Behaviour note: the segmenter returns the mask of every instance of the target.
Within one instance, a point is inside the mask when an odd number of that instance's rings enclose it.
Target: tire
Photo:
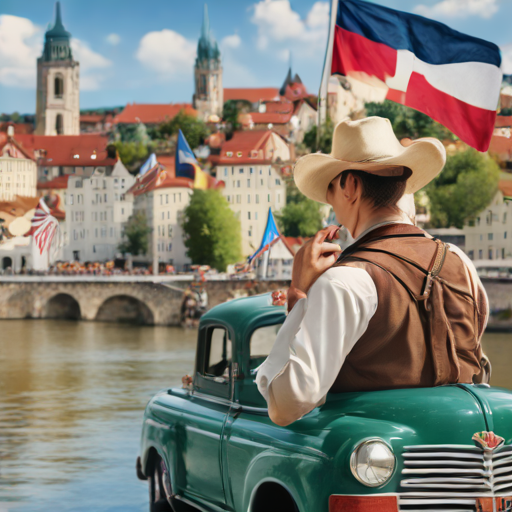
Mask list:
[[[174,512],[167,500],[163,484],[163,473],[162,468],[163,462],[159,456],[155,461],[153,465],[152,471],[148,477],[149,497],[149,512]]]

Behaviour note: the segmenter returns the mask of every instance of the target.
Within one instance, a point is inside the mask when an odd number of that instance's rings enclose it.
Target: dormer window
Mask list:
[[[226,151],[226,155],[227,157],[231,157],[233,156],[233,152],[232,151],[228,151],[227,153]]]
[[[237,157],[240,157],[238,158],[242,157],[242,152],[240,151],[238,152],[237,153]]]

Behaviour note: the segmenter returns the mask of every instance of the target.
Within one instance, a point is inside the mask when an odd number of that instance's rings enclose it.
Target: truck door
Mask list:
[[[231,405],[230,395],[231,389],[232,343],[227,329],[221,326],[207,326],[200,331],[196,364],[196,374],[194,380],[194,391],[190,400],[190,408],[184,422],[184,441],[181,453],[186,472],[184,493],[191,498],[223,507],[226,503],[222,476],[221,443],[224,425]]]

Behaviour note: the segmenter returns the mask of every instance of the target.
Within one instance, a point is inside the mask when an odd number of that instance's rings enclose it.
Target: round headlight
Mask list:
[[[352,472],[356,479],[365,485],[371,487],[378,487],[387,482],[393,473],[395,465],[395,457],[390,447],[381,440],[372,439],[363,442],[356,447],[351,456],[350,463]]]

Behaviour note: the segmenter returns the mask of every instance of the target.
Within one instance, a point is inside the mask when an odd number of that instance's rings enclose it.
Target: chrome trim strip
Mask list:
[[[483,455],[481,454],[466,453],[448,452],[415,452],[411,453],[403,453],[403,458],[413,458],[417,459],[426,458],[439,458],[472,459],[476,459],[483,460]]]
[[[456,461],[449,460],[451,461],[442,461],[436,460],[424,461],[420,461],[404,460],[404,464],[407,466],[418,466],[422,467],[431,466],[448,466],[452,467],[455,466],[472,467],[476,467],[480,468],[484,466],[483,462],[474,462]]]
[[[477,453],[481,453],[482,451],[481,449],[473,446],[467,445],[456,445],[448,444],[446,445],[415,445],[405,446],[404,450],[410,451],[421,450],[458,450],[471,451]]]
[[[402,474],[451,474],[455,471],[453,468],[425,468],[411,469],[405,468],[402,470]],[[483,470],[473,469],[466,469],[464,470],[457,470],[457,473],[471,474],[482,475],[491,474]]]

